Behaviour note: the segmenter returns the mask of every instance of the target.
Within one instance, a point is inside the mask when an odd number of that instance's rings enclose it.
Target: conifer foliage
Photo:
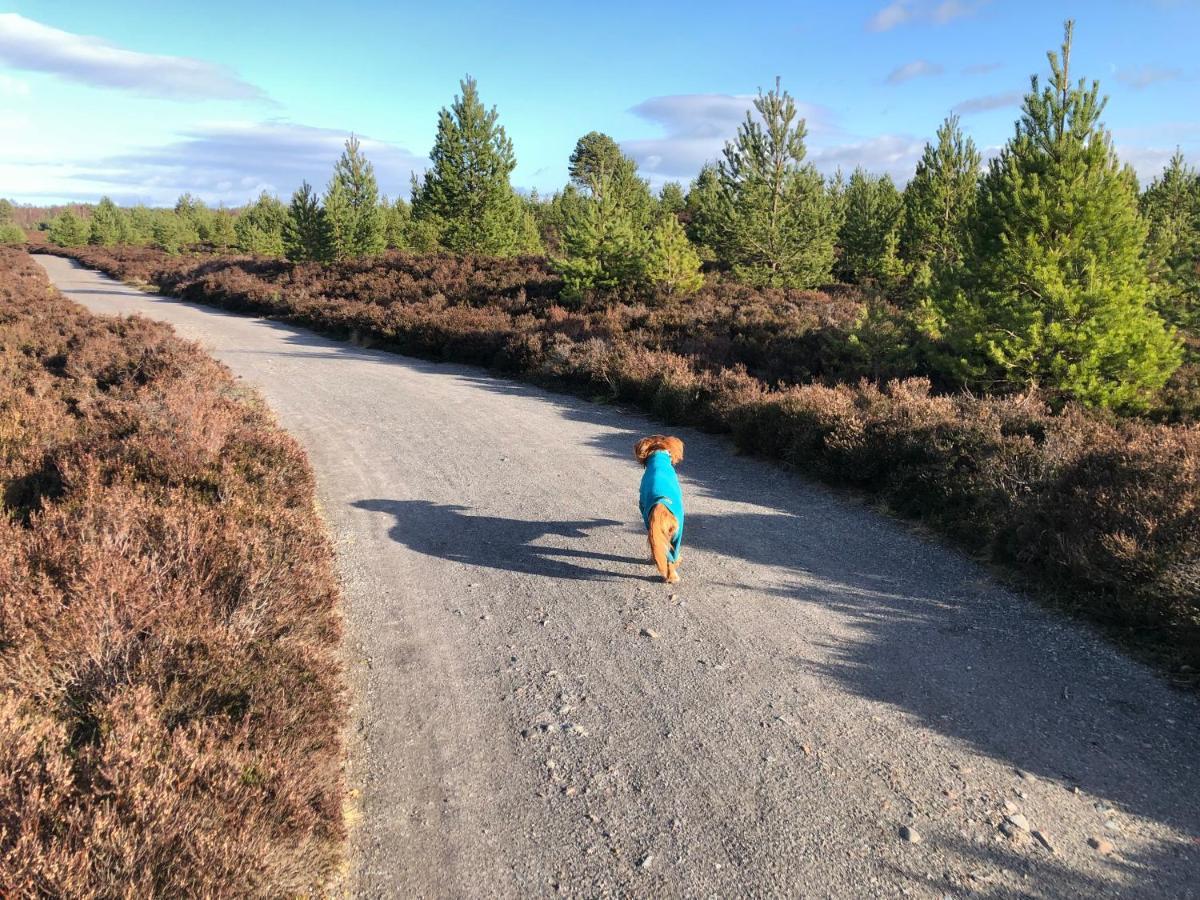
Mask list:
[[[1148,303],[1150,292],[1142,251],[1147,230],[1138,213],[1135,184],[1121,169],[1100,118],[1105,104],[1097,82],[1072,84],[1070,68],[1073,25],[1068,21],[1061,56],[1049,52],[1051,81],[1043,87],[1035,75],[1014,135],[983,178],[968,252],[955,286],[941,295],[938,307],[945,329],[943,339],[954,355],[959,376],[978,387],[1007,389],[1038,385],[1061,397],[1073,397],[1096,406],[1138,407],[1164,383],[1181,359],[1177,342]]]
[[[1156,289],[1155,304],[1161,315],[1170,322],[1195,329],[1200,327],[1200,174],[1186,164],[1181,153],[1177,151],[1161,174],[1142,195],[1141,208],[1148,225],[1147,254],[1151,277]]]
[[[337,162],[324,199],[324,218],[328,231],[328,243],[331,257],[345,259],[376,255],[385,250],[385,224],[379,202],[379,194],[372,164],[364,156],[358,139],[353,135],[346,141],[344,151]],[[308,220],[307,224],[310,230],[317,227],[315,222]]]
[[[468,75],[460,83],[461,92],[449,107],[440,110],[436,139],[430,155],[431,167],[414,187],[412,210],[414,222],[435,236],[438,243],[449,250],[506,256],[536,251],[539,243],[534,223],[508,181],[516,162],[512,142],[498,121],[497,110],[483,107],[476,81]]]
[[[283,233],[284,248],[288,259],[299,262],[312,261],[325,261],[331,258],[333,250],[328,220],[316,194],[306,180],[292,197]]]
[[[838,225],[821,176],[811,164],[804,164],[806,123],[798,114],[794,99],[782,89],[778,77],[773,91],[759,94],[753,105],[759,118],[748,112],[734,141],[727,143],[717,169],[724,198],[718,206],[718,255],[727,258],[736,274],[756,285],[810,287],[829,280]]]
[[[938,129],[935,143],[927,143],[913,177],[904,190],[904,215],[900,235],[900,254],[909,265],[914,286],[923,288],[929,285],[937,273],[943,273],[959,264],[962,260],[967,222],[973,214],[980,171],[981,157],[972,139],[964,136],[957,115],[951,115]]]
[[[870,282],[886,285],[898,278],[901,266],[896,252],[904,209],[901,195],[888,175],[874,176],[857,167],[849,181],[843,197],[844,219],[839,236],[842,254],[838,267],[840,276],[849,282]]]

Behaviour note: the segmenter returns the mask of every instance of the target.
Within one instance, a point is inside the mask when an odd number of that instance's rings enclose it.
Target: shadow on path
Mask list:
[[[416,552],[454,562],[556,579],[609,580],[624,578],[653,581],[648,559],[602,553],[583,548],[544,545],[535,542],[547,537],[586,539],[591,531],[601,528],[624,527],[627,523],[606,519],[557,522],[553,521],[529,521],[472,514],[467,507],[416,500],[371,499],[354,502],[355,508],[392,515],[394,521],[389,531],[392,539]],[[647,575],[637,575],[621,571],[621,566],[646,565]],[[617,564],[604,568],[594,565],[602,562]]]

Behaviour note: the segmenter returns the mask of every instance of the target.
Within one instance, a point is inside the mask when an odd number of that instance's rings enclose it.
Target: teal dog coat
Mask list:
[[[646,461],[645,470],[640,487],[639,507],[646,527],[649,528],[650,516],[655,505],[661,504],[673,514],[679,525],[672,539],[667,561],[674,563],[679,559],[683,532],[684,514],[681,487],[668,452],[664,450],[656,450]]]

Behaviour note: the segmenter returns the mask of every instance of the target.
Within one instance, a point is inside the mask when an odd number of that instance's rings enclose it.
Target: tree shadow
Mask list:
[[[354,502],[356,508],[389,514],[394,520],[388,534],[392,539],[416,552],[451,562],[555,579],[602,580],[632,579],[654,581],[654,574],[639,575],[620,570],[621,566],[649,566],[649,559],[610,554],[572,547],[553,546],[537,542],[549,537],[576,539],[588,538],[595,529],[624,526],[628,524],[609,519],[570,521],[530,521],[472,514],[467,507],[420,500],[371,499]],[[611,562],[617,565],[604,569],[588,563]]]

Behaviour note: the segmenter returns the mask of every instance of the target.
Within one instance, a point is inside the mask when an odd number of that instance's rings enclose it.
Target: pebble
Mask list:
[[[921,834],[914,828],[906,825],[899,828],[899,837],[907,842],[912,843],[919,843],[923,840]]]
[[[1044,833],[1040,831],[1033,831],[1032,834],[1035,839],[1048,851],[1053,854],[1057,851]]]
[[[1110,841],[1100,838],[1092,837],[1088,839],[1088,845],[1102,855],[1108,855],[1114,852],[1115,848]]]
[[[654,858],[652,853],[648,853],[645,857],[643,857],[638,866],[643,870],[649,867]]]
[[[1029,832],[1031,829],[1027,819],[1022,813],[1014,813],[1006,817],[1006,822],[1010,824],[1014,827],[1022,831]]]
[[[653,640],[657,640],[659,636],[657,632],[652,629],[648,628],[642,628],[640,631],[640,635],[649,638]]]

